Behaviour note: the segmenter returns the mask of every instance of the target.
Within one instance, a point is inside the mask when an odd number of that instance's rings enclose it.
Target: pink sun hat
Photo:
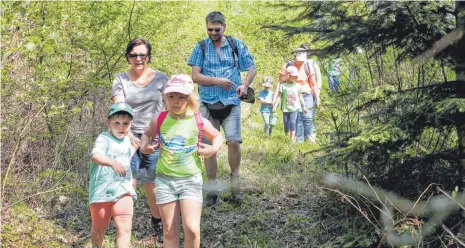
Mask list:
[[[299,74],[298,69],[294,66],[291,66],[287,67],[287,72],[292,76],[299,76]]]
[[[193,81],[192,81],[191,77],[185,74],[179,74],[177,75],[173,75],[170,79],[166,85],[164,92],[164,94],[175,92],[182,93],[180,94],[188,95],[192,93],[194,89]]]

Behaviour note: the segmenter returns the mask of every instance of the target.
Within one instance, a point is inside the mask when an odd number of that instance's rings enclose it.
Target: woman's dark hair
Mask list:
[[[134,47],[141,45],[145,45],[147,49],[148,61],[149,63],[151,60],[151,51],[152,47],[151,47],[150,43],[145,40],[141,38],[136,38],[134,39],[128,43],[126,50],[125,56],[129,63],[128,57],[129,53],[133,50]]]

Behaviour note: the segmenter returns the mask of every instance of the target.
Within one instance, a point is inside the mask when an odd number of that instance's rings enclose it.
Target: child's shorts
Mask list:
[[[91,217],[92,221],[92,225],[98,227],[108,227],[112,216],[115,218],[132,218],[133,214],[133,199],[131,195],[124,195],[119,199],[115,202],[111,202],[93,203],[90,206]]]
[[[169,203],[175,201],[186,199],[191,199],[199,201],[201,203],[203,202],[202,191],[203,180],[201,175],[202,174],[198,173],[194,175],[189,177],[178,178],[162,175],[157,175],[155,182],[156,188],[156,204],[164,204]]]

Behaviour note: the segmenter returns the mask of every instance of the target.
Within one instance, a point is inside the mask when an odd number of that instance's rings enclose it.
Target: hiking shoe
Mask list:
[[[235,203],[237,204],[241,204],[243,200],[244,196],[244,193],[242,192],[232,192],[231,196],[231,200]]]
[[[157,241],[161,243],[163,243],[164,238],[163,233],[163,225],[161,221],[157,223],[152,222],[152,226],[154,230],[154,235]]]
[[[219,196],[215,194],[207,194],[206,198],[205,199],[205,203],[207,207],[209,207],[217,205],[221,203],[221,200]]]

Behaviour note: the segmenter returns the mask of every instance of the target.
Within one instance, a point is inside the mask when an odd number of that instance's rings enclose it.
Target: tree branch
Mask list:
[[[135,5],[135,2],[137,1],[134,0],[133,3],[130,14],[128,22],[128,40],[131,40],[132,39],[131,34],[131,24],[132,16]]]

